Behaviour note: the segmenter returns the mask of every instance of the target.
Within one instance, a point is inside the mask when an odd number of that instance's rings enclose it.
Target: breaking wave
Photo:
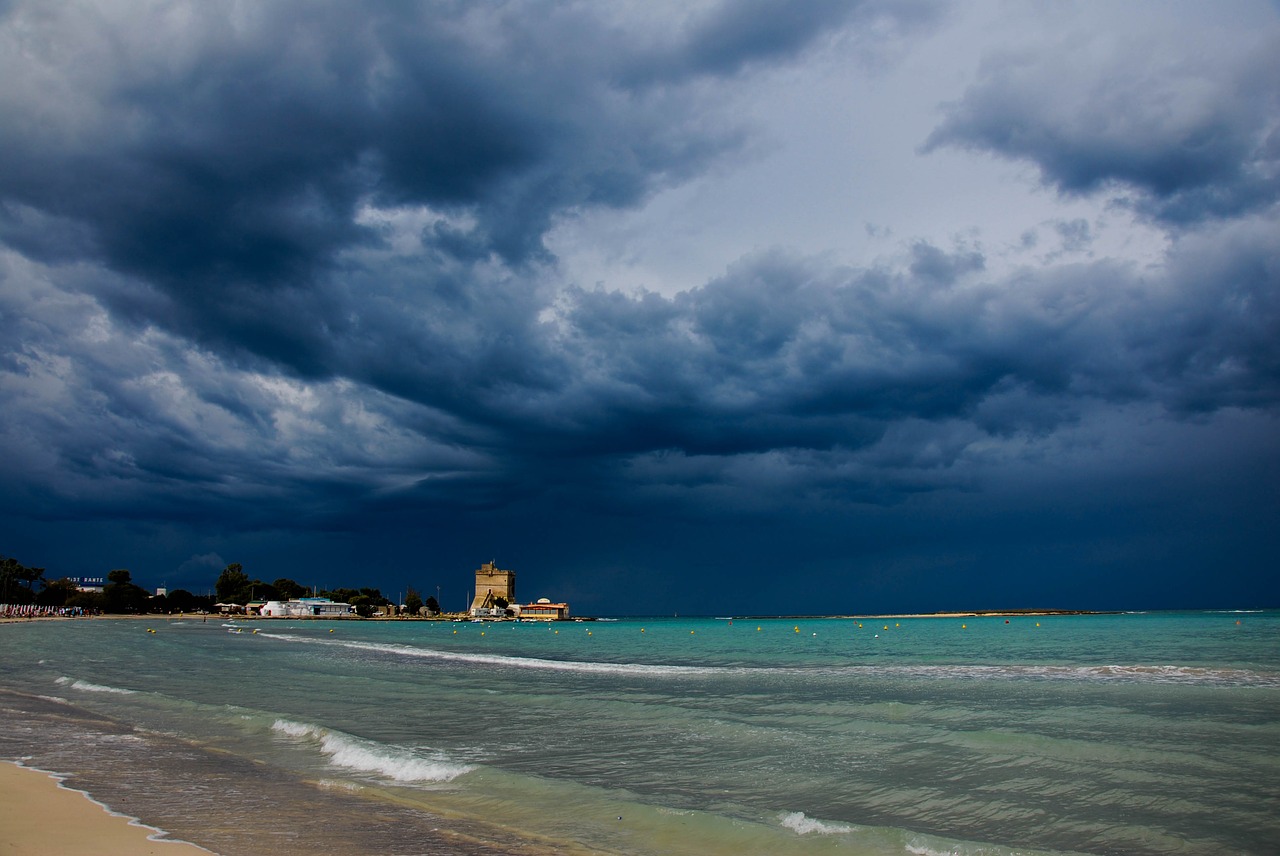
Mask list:
[[[330,646],[382,654],[508,668],[657,677],[705,677],[814,675],[838,678],[918,678],[926,680],[994,681],[1009,680],[1076,681],[1094,683],[1145,683],[1251,687],[1280,687],[1280,673],[1237,668],[1164,665],[929,664],[742,666],[705,666],[560,660],[508,655],[445,651],[402,644],[313,638],[295,634],[261,632],[258,636],[290,642]]]
[[[826,835],[842,835],[856,831],[857,827],[848,824],[827,822],[807,817],[803,812],[792,812],[783,816],[781,822],[783,826],[801,835],[815,834]]]
[[[833,673],[898,675],[912,677],[963,680],[1033,680],[1128,683],[1190,684],[1222,686],[1280,687],[1280,674],[1228,667],[1201,667],[1174,665],[1060,665],[1028,664],[974,665],[929,665],[838,667],[828,670]]]
[[[260,636],[288,641],[343,647],[350,649],[464,663],[521,668],[593,673],[628,674],[645,674],[657,676],[706,676],[730,673],[758,673],[758,669],[731,667],[720,667],[548,660],[539,658],[443,651],[391,643],[376,643],[357,641],[317,640],[292,634],[274,633],[259,633]]]
[[[279,719],[272,726],[273,731],[294,739],[316,743],[332,765],[363,773],[373,774],[401,783],[425,783],[449,781],[475,768],[438,758],[424,758],[414,754],[413,750],[388,746],[318,726]]]
[[[63,676],[56,679],[55,683],[80,691],[126,695],[132,695],[137,694],[137,691],[126,689],[100,685],[81,680]]]

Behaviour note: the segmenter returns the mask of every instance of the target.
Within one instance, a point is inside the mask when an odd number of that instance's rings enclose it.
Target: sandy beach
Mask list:
[[[5,762],[0,764],[0,853],[28,856],[160,856],[208,856],[209,851],[185,842],[150,839],[157,831],[124,817],[112,814],[80,792],[61,787],[55,778],[43,772]]]

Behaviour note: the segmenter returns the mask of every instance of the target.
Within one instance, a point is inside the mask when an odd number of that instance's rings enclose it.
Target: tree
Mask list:
[[[265,601],[282,599],[274,586],[256,578],[249,581],[234,597],[234,601],[238,603],[247,603],[251,601]]]
[[[69,607],[77,607],[89,612],[105,612],[107,605],[105,595],[99,591],[78,591],[68,598],[65,605]]]
[[[439,604],[435,596],[428,596],[424,605],[428,611],[433,614],[439,614],[441,611]]]
[[[108,583],[103,590],[105,602],[104,611],[115,613],[140,613],[145,611],[149,597],[146,591],[132,582],[130,572],[126,569],[114,569],[107,574]]]
[[[0,602],[28,604],[35,601],[34,585],[36,581],[43,581],[45,569],[25,566],[12,557],[0,557]]]
[[[216,583],[215,588],[219,602],[247,602],[247,599],[237,601],[236,599],[240,594],[250,583],[249,577],[244,572],[240,563],[231,563],[224,568]]]
[[[420,594],[410,586],[407,591],[405,602],[405,608],[409,615],[413,616],[417,616],[422,608],[423,604]]]
[[[186,613],[193,612],[203,609],[207,611],[212,611],[214,605],[211,597],[193,595],[190,591],[183,589],[178,589],[168,593],[168,605],[170,610]]]
[[[73,597],[78,591],[78,585],[65,577],[51,582],[45,582],[44,587],[36,597],[36,603],[43,606],[52,606],[59,607],[67,605],[69,599]]]
[[[276,579],[271,585],[281,599],[296,599],[307,595],[308,589],[291,579],[285,578]]]

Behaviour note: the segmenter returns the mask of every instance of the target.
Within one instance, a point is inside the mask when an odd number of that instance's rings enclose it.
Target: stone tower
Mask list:
[[[503,598],[509,603],[516,603],[514,571],[498,569],[495,561],[483,564],[475,573],[475,595],[470,607],[473,613],[478,609],[494,607],[496,598]]]

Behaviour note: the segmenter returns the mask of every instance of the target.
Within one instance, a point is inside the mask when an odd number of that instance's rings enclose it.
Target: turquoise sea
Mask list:
[[[612,853],[629,854],[1264,854],[1280,852],[1280,611],[957,618],[649,618],[539,624],[395,621],[49,620],[0,625],[0,757],[58,773],[111,807],[222,854]]]

